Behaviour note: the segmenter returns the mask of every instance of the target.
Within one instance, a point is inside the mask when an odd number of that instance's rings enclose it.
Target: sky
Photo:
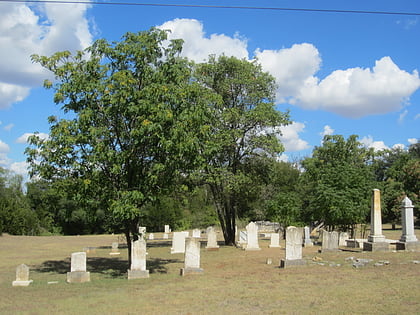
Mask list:
[[[280,138],[286,150],[280,159],[294,161],[310,156],[315,146],[321,146],[323,135],[358,135],[362,144],[377,150],[396,147],[406,148],[420,139],[420,2],[416,0],[362,0],[344,1],[322,0],[314,1],[282,0],[230,0],[186,0],[158,1],[124,0],[138,5],[117,5],[118,0],[102,0],[103,4],[83,2],[69,4],[33,1],[29,3],[0,0],[0,167],[27,176],[26,150],[28,137],[37,131],[41,137],[48,137],[49,129],[47,118],[52,115],[63,117],[60,106],[53,103],[53,92],[42,87],[43,81],[51,75],[30,59],[32,54],[46,55],[65,50],[75,51],[84,49],[101,37],[109,41],[119,41],[126,32],[144,31],[154,27],[171,30],[170,38],[184,38],[183,56],[198,62],[205,61],[210,54],[233,56],[250,60],[257,58],[263,69],[274,76],[278,85],[276,93],[276,108],[281,111],[289,110],[293,123],[283,128]],[[324,12],[305,10],[281,10],[275,8],[351,11],[364,11],[365,13]],[[219,8],[180,6],[162,6],[158,4],[208,5],[226,7]],[[372,14],[365,11],[403,13],[417,14]]]

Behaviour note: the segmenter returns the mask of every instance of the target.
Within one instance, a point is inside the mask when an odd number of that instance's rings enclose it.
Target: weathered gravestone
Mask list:
[[[118,247],[119,246],[118,242],[113,242],[111,248],[111,253],[110,251],[109,255],[120,255],[120,253]]]
[[[239,240],[238,242],[239,246],[244,247],[247,242],[247,231],[239,231]]]
[[[304,229],[304,242],[303,242],[305,247],[312,247],[313,245],[313,243],[310,237],[310,228],[307,226],[305,226]]]
[[[67,282],[72,283],[78,283],[89,282],[90,280],[90,272],[86,272],[86,253],[84,252],[76,252],[71,254],[71,271],[67,273]]]
[[[212,227],[208,227],[207,230],[207,242],[206,249],[209,250],[218,250],[219,248],[218,244],[217,243],[217,234],[214,228]]]
[[[145,238],[146,236],[146,227],[139,227],[139,237],[141,238]]]
[[[164,233],[168,234],[172,231],[171,230],[169,225],[164,225]]]
[[[148,236],[148,240],[154,240],[154,233],[150,233]]]
[[[381,205],[380,190],[376,189],[373,189],[372,198],[371,212],[371,216],[370,233],[368,237],[368,241],[363,244],[363,251],[389,251],[389,244],[386,240],[384,235],[382,233]]]
[[[168,233],[164,233],[163,235],[163,239],[169,239],[169,234]]]
[[[302,265],[306,263],[306,261],[302,259],[302,229],[293,226],[289,226],[286,230],[286,255],[285,259],[282,259],[280,263],[280,267],[283,268],[294,265]]]
[[[258,227],[254,222],[250,222],[246,227],[247,233],[247,243],[245,246],[245,250],[249,251],[252,250],[260,250],[261,248],[259,247],[258,240]]]
[[[202,274],[203,270],[200,266],[200,239],[193,237],[186,238],[185,250],[185,254],[184,267],[180,270],[180,274],[183,276],[191,274]]]
[[[340,250],[339,249],[339,236],[338,232],[334,231],[330,232],[323,230],[322,233],[322,245],[321,252],[336,251]]]
[[[34,280],[29,280],[29,267],[23,263],[16,268],[16,280],[12,282],[12,286],[29,286],[33,281]]]
[[[417,238],[414,232],[414,228],[413,205],[411,200],[406,196],[402,202],[401,209],[402,235],[400,239],[396,245],[397,250],[413,250],[415,251],[420,250],[420,243]]]
[[[199,238],[201,237],[201,230],[199,229],[193,229],[192,233],[192,237]]]
[[[173,232],[171,254],[181,253],[185,253],[185,238],[189,236],[189,232],[185,231],[181,232]]]
[[[348,232],[340,232],[339,235],[339,246],[347,246],[347,242],[345,242],[349,239],[349,235]]]
[[[132,242],[131,253],[131,265],[128,271],[128,280],[143,278],[149,278],[149,270],[146,270],[146,257],[147,255],[146,242],[142,237],[137,240]]]
[[[277,248],[281,247],[280,244],[280,234],[278,233],[271,233],[270,239],[270,243],[269,248]]]

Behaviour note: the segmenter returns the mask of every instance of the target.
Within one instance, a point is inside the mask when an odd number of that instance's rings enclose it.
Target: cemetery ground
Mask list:
[[[201,265],[205,274],[180,277],[179,272],[183,266],[184,254],[170,254],[171,241],[161,239],[162,233],[155,233],[155,240],[148,240],[147,268],[150,272],[150,279],[127,280],[127,249],[123,247],[121,237],[113,235],[73,236],[43,236],[37,237],[4,235],[0,237],[0,314],[233,314],[315,314],[323,312],[329,314],[418,314],[420,307],[420,262],[420,252],[366,252],[345,250],[338,252],[318,253],[319,246],[303,248],[303,258],[309,262],[305,265],[279,269],[279,260],[285,256],[284,239],[281,243],[282,248],[268,248],[269,239],[259,239],[260,251],[246,251],[236,248],[221,245],[219,251],[206,251],[204,238],[201,249]],[[70,254],[90,247],[87,256],[87,269],[91,274],[91,282],[78,284],[66,284],[66,274],[70,269]],[[24,263],[30,267],[30,278],[33,282],[29,287],[12,287],[17,266]],[[353,268],[350,257],[374,260],[363,267]],[[383,232],[388,239],[399,239],[402,230],[389,230],[385,225]],[[119,241],[121,256],[111,256],[111,243]],[[374,266],[378,261],[387,262],[379,266]],[[273,263],[267,264],[269,257]]]

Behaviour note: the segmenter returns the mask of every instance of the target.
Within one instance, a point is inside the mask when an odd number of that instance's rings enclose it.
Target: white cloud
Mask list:
[[[17,143],[28,143],[28,138],[31,136],[35,135],[35,133],[25,133],[22,135],[17,139],[16,140]],[[41,139],[48,139],[49,135],[45,133],[37,133],[36,135]]]
[[[255,55],[262,67],[264,71],[270,72],[276,79],[278,85],[277,98],[279,102],[284,102],[289,98],[298,94],[300,89],[311,76],[319,70],[321,62],[321,59],[317,48],[311,44],[305,43],[293,45],[291,48],[286,48],[278,50],[256,50]]]
[[[0,3],[0,47],[7,47],[7,49],[0,49],[0,109],[4,109],[28,96],[31,87],[39,86],[50,75],[37,64],[32,63],[30,57],[33,54],[49,55],[57,51],[68,50],[72,51],[86,48],[91,42],[92,36],[89,30],[89,24],[85,16],[88,6],[84,4],[34,4],[30,6],[22,3]]]
[[[420,113],[419,114],[415,114],[417,115],[413,118],[416,120],[420,118]]]
[[[389,147],[385,145],[386,144],[382,141],[374,141],[372,136],[366,136],[368,137],[363,137],[360,141],[364,146],[368,148],[372,148],[376,151],[380,151],[385,149],[389,149]]]
[[[329,125],[325,125],[322,132],[320,134],[322,138],[327,135],[331,135],[333,134],[335,130],[330,127]]]
[[[10,170],[17,174],[21,175],[25,177],[28,175],[28,163],[24,161],[22,162],[15,162],[10,165]]]
[[[294,122],[291,124],[286,126],[280,127],[281,132],[282,134],[279,138],[285,147],[285,151],[299,151],[307,149],[311,146],[304,140],[300,139],[299,133],[303,132],[306,124],[298,122]]]
[[[398,123],[402,124],[405,118],[408,113],[408,110],[404,110],[399,116],[398,121]]]
[[[14,126],[14,125],[15,124],[11,123],[7,125],[2,128],[6,131],[10,131]]]
[[[248,59],[247,40],[236,34],[232,37],[222,34],[212,34],[207,37],[204,31],[202,23],[194,19],[173,19],[175,20],[168,21],[157,27],[161,29],[169,30],[172,32],[168,35],[168,39],[177,39],[182,38],[184,41],[182,55],[197,62],[202,62],[208,59],[208,55],[212,54],[218,56],[223,54],[227,56],[234,56],[241,59],[244,58]]]
[[[418,139],[416,138],[409,138],[408,141],[409,144],[416,144],[418,141]]]
[[[406,104],[411,94],[415,92],[420,86],[420,79],[417,71],[413,71],[411,74],[401,69],[392,61],[390,57],[384,57],[378,60],[372,69],[352,68],[345,70],[337,70],[333,72],[323,80],[313,77],[307,79],[304,85],[296,96],[296,101],[301,107],[309,109],[320,109],[333,112],[343,116],[355,118],[375,114],[381,114],[398,110]]]
[[[289,158],[286,154],[282,153],[277,159],[277,161],[282,162],[288,162]]]
[[[0,165],[8,165],[10,160],[7,156],[8,152],[9,154],[10,149],[9,145],[4,142],[0,140]]]
[[[394,149],[398,149],[403,150],[405,149],[405,145],[403,144],[395,144],[391,147]]]

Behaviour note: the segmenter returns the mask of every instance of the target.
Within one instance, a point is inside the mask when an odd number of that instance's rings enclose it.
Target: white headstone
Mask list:
[[[150,233],[148,236],[149,241],[150,240],[154,240],[154,233]]]
[[[29,280],[29,267],[23,263],[16,268],[16,280],[12,282],[12,286],[29,286],[33,281],[34,280]]]
[[[86,252],[76,252],[71,254],[71,271],[67,273],[67,282],[72,283],[76,283],[89,282],[90,280],[90,272],[86,272]]]
[[[163,235],[163,239],[169,239],[169,237],[168,233],[164,233]]]
[[[302,236],[301,229],[298,228],[293,226],[289,226],[286,230],[286,260],[298,260],[302,259]]]
[[[278,233],[271,233],[270,243],[269,247],[272,248],[279,248],[280,246],[280,234]]]
[[[128,270],[128,279],[149,278],[149,272],[146,268],[146,259],[147,253],[146,242],[144,238],[140,238],[132,243],[131,252],[131,263],[130,270]]]
[[[338,232],[334,231],[330,232],[323,230],[322,233],[322,251],[337,251],[339,248],[339,239]]]
[[[140,225],[139,230],[139,237],[141,238],[145,238],[146,234],[146,227],[141,227]]]
[[[184,267],[181,271],[181,275],[192,274],[192,273],[196,274],[204,272],[203,271],[200,267],[200,241],[198,238],[194,237],[188,237],[187,239],[186,237],[185,254]]]
[[[217,243],[217,234],[213,227],[209,227],[208,229],[207,227],[207,244],[206,249],[218,249],[219,247]]]
[[[401,218],[402,226],[402,235],[400,239],[400,242],[417,242],[418,240],[414,232],[413,205],[411,201],[408,197],[405,197],[402,203],[401,208],[401,212],[402,220]]]
[[[258,242],[258,227],[254,222],[250,222],[246,227],[247,231],[247,243],[245,247],[245,250],[260,250],[260,248]]]
[[[168,225],[164,225],[164,233],[168,234],[169,232],[170,234],[170,226]]]
[[[185,238],[189,236],[189,233],[187,232],[173,232],[172,243],[171,254],[180,253],[185,253]]]
[[[310,228],[307,226],[305,226],[304,229],[304,245],[305,247],[309,247],[313,246],[313,243],[310,237]]]
[[[117,243],[119,242],[113,242],[111,248],[110,256],[111,255],[120,255],[120,253],[118,249],[119,244]]]
[[[346,240],[350,239],[349,238],[349,234],[346,232],[340,232],[339,235],[339,246],[347,246],[347,244]]]
[[[201,237],[201,230],[199,229],[194,229],[192,232],[192,237],[199,238]]]

